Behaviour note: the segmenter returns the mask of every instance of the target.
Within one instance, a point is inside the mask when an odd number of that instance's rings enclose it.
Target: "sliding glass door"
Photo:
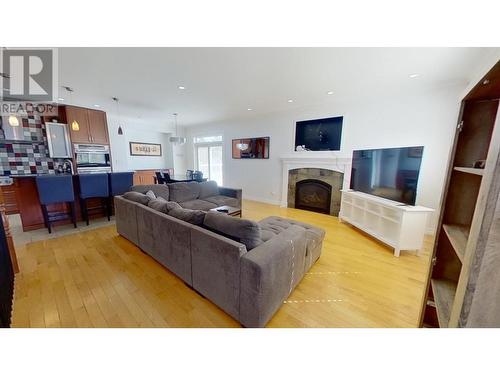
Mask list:
[[[203,172],[203,177],[216,181],[219,186],[223,186],[223,161],[222,142],[211,142],[209,143],[195,143],[196,161],[196,168],[202,172]]]
[[[222,144],[217,146],[209,146],[209,172],[210,179],[216,181],[219,186],[222,186],[223,181],[222,170]]]

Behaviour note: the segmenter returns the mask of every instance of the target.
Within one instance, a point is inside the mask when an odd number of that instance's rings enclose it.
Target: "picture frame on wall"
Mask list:
[[[132,156],[155,156],[157,157],[162,156],[162,149],[161,144],[152,143],[134,142],[129,142],[130,154]]]

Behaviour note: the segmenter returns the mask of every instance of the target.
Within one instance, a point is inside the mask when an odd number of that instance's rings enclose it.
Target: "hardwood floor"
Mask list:
[[[27,244],[17,249],[21,272],[16,277],[12,327],[241,327],[238,323],[213,304],[185,285],[182,281],[127,240],[118,235],[113,225],[97,229]],[[324,228],[327,232],[321,257],[269,323],[268,327],[417,327],[432,243],[432,239],[427,237],[424,251],[420,257],[411,252],[403,252],[400,258],[394,257],[392,250],[331,216],[244,200],[243,217],[258,220],[271,215],[294,218]]]

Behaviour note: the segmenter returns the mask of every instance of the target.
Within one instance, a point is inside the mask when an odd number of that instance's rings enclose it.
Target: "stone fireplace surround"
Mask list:
[[[295,203],[295,184],[299,181],[307,179],[314,179],[329,183],[332,187],[331,209],[330,214],[337,215],[340,203],[340,189],[348,189],[351,169],[351,158],[347,157],[331,152],[295,152],[281,157],[282,163],[282,188],[281,207],[294,207]]]

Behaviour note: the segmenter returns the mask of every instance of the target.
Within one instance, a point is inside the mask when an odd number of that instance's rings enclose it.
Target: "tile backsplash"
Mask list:
[[[13,141],[5,140],[2,132],[0,139],[0,175],[18,175],[55,173],[55,167],[64,160],[58,159],[53,159],[49,157],[45,127],[40,117],[30,115],[23,118],[19,125],[22,126],[25,141]],[[11,126],[4,122],[3,126]]]

